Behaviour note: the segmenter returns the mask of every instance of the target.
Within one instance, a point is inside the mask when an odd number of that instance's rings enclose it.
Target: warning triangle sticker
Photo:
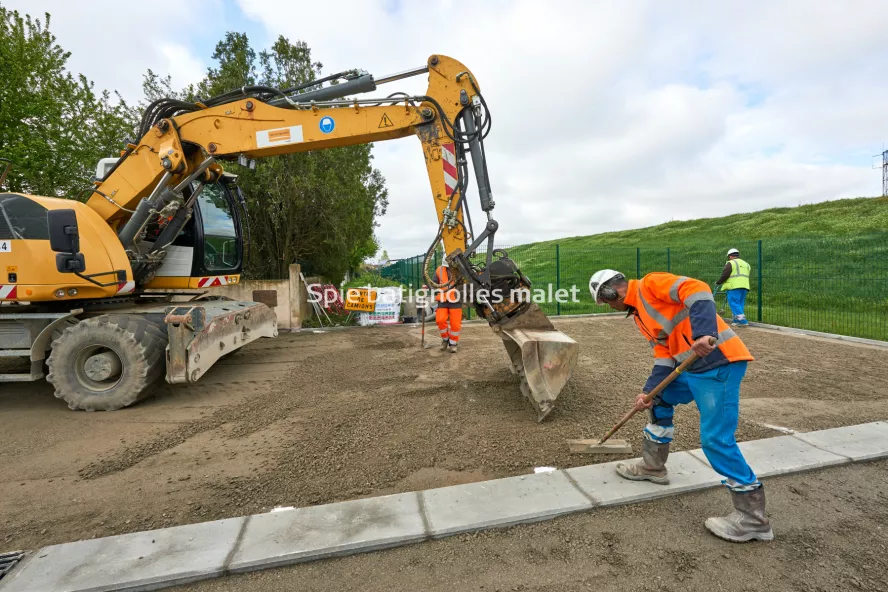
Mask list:
[[[383,114],[383,116],[378,127],[381,128],[393,127],[394,125],[393,123],[387,115],[388,114]]]

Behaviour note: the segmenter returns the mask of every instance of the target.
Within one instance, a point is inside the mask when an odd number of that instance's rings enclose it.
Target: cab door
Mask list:
[[[237,283],[243,268],[243,230],[239,204],[237,200],[238,188],[233,182],[224,177],[221,181],[205,186],[196,200],[191,218],[177,237],[167,249],[167,253],[154,278],[146,284],[146,288],[204,288]]]
[[[200,278],[239,275],[243,267],[243,248],[242,223],[239,213],[239,208],[235,197],[236,187],[225,180],[205,187],[198,197],[194,213],[194,256],[191,276]]]

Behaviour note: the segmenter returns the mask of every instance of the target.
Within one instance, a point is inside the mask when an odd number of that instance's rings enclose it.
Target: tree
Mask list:
[[[0,70],[3,74],[0,86],[0,156],[12,161],[14,166],[6,182],[6,188],[12,191],[71,198],[89,185],[99,158],[117,155],[134,128],[134,120],[126,103],[115,93],[117,101],[112,104],[111,93],[104,91],[97,94],[92,83],[83,75],[75,76],[64,68],[70,54],[59,46],[50,31],[50,15],[46,13],[44,22],[0,6]]]
[[[377,217],[384,214],[387,206],[387,193],[383,176],[372,165],[372,148],[369,144],[261,159],[254,171],[226,162],[225,168],[239,175],[239,184],[247,197],[250,220],[251,245],[247,272],[250,277],[273,278],[286,277],[288,265],[296,261],[307,262],[311,274],[322,275],[337,283],[348,271],[358,269],[364,259],[377,253],[378,243],[374,234]],[[216,64],[199,83],[178,93],[171,93],[169,78],[162,78],[149,71],[145,78],[146,101],[169,95],[188,100],[200,100],[249,85],[261,85],[284,89],[311,83],[321,75],[322,63],[312,61],[310,48],[302,40],[292,43],[281,35],[270,48],[257,54],[244,33],[230,32],[217,45],[212,57]]]

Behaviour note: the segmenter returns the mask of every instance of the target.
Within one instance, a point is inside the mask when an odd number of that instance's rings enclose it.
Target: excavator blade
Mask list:
[[[532,304],[526,311],[494,327],[502,339],[510,359],[512,373],[519,376],[522,394],[529,400],[537,413],[537,421],[541,422],[554,408],[555,401],[569,380],[577,363],[578,353],[578,343],[563,333],[555,329],[551,322],[536,304]]]

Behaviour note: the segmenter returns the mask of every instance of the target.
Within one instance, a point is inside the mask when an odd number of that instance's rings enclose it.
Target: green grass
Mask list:
[[[746,313],[751,320],[758,320],[759,270],[761,274],[761,322],[888,341],[888,198],[858,198],[790,208],[779,208],[724,217],[669,223],[646,228],[503,247],[537,288],[578,288],[579,302],[540,304],[548,315],[604,312],[610,309],[593,304],[588,289],[589,276],[600,268],[614,268],[633,278],[658,270],[699,278],[712,287],[720,274],[729,248],[737,248],[753,268]],[[388,277],[416,283],[421,267],[421,256],[399,262],[383,272]],[[759,268],[759,239],[762,247]]]
[[[767,238],[843,236],[884,232],[888,227],[888,197],[845,199],[795,207],[776,208],[716,218],[704,218],[687,221],[676,221],[645,228],[574,237],[534,243],[538,246],[559,244],[564,247],[615,246],[668,246],[702,242],[710,239],[719,240],[723,237],[736,241],[754,241]]]

